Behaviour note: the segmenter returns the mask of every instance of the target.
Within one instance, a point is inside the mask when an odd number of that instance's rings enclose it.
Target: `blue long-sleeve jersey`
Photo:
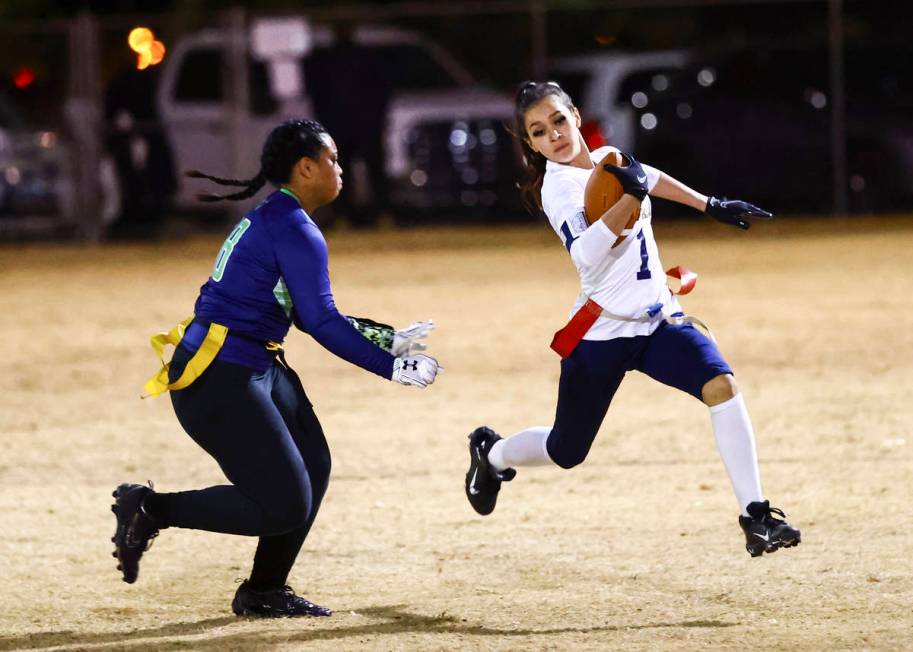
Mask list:
[[[243,218],[231,233],[220,251],[211,276],[201,288],[195,307],[195,320],[184,335],[181,345],[193,352],[199,347],[212,321],[229,328],[229,335],[218,354],[219,359],[261,370],[267,369],[273,360],[262,343],[283,341],[292,323],[337,356],[385,378],[391,378],[394,359],[392,355],[364,338],[336,308],[330,287],[327,244],[320,230],[289,191],[275,191]]]

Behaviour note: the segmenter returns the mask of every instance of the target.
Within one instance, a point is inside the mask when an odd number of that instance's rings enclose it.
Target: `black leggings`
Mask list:
[[[231,484],[163,495],[167,505],[164,525],[260,537],[251,578],[252,588],[275,588],[283,585],[313,522],[328,484],[331,465],[329,449],[320,424],[295,372],[277,359],[267,371],[260,373],[242,366],[215,360],[197,380],[185,389],[171,392],[172,403],[179,421],[187,433],[217,461]],[[191,354],[178,346],[172,361],[170,376],[173,381],[182,371]]]

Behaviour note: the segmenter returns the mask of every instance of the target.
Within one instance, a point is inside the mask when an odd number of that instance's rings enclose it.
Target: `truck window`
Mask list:
[[[184,58],[175,87],[174,100],[184,102],[208,102],[212,103],[221,102],[224,96],[223,87],[223,60],[222,53],[214,48],[190,50]]]
[[[174,96],[176,101],[218,103],[224,100],[223,86],[224,76],[222,51],[214,48],[201,48],[190,51],[185,57],[176,83]],[[257,115],[268,115],[277,111],[277,102],[271,91],[267,67],[264,62],[250,58],[248,64],[249,96],[251,113]]]
[[[365,50],[369,50],[383,65],[390,83],[394,91],[433,90],[452,88],[460,86],[450,72],[431,57],[425,49],[409,45],[361,46]],[[326,61],[326,57],[333,55],[333,48],[317,50],[314,54],[314,60]],[[310,58],[305,60],[304,71],[308,68]]]
[[[589,81],[591,73],[587,72],[553,72],[550,74],[549,79],[557,82],[561,87],[570,97],[575,102],[583,102],[586,86]]]
[[[392,73],[393,86],[397,90],[423,90],[449,88],[459,85],[449,72],[430,56],[428,52],[420,47],[408,45],[390,45],[377,48],[379,56],[388,64]]]
[[[682,84],[682,79],[679,70],[672,68],[652,68],[631,73],[624,78],[619,85],[619,89],[615,99],[615,104],[626,106],[630,104],[635,93],[641,93],[651,97],[657,96],[669,91],[679,91]]]

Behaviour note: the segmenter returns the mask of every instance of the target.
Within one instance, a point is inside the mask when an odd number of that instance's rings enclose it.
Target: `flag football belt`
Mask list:
[[[618,321],[650,323],[660,315],[668,322],[674,325],[689,323],[695,324],[703,328],[711,339],[715,341],[709,328],[699,319],[679,312],[672,314],[663,314],[663,303],[657,302],[647,307],[641,315],[634,317],[617,315],[606,310],[590,297],[574,315],[566,326],[556,332],[550,346],[563,359],[568,358],[600,315]],[[677,291],[669,291],[674,295],[685,295],[692,291],[699,275],[681,266],[675,266],[666,271],[667,276],[681,280],[681,285]]]
[[[210,323],[208,330],[199,347],[187,363],[181,375],[173,382],[169,382],[170,363],[164,361],[164,347],[169,344],[176,347],[180,344],[187,328],[195,318],[191,315],[168,332],[160,332],[151,336],[150,341],[152,347],[162,362],[162,367],[152,378],[145,383],[142,398],[156,396],[170,390],[179,390],[188,387],[208,368],[224,344],[229,332],[226,326],[215,323]],[[268,351],[281,351],[281,345],[275,342],[262,343]]]

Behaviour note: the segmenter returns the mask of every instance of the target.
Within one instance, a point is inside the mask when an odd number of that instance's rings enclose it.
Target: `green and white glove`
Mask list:
[[[417,341],[427,337],[429,332],[434,328],[433,320],[415,322],[401,330],[397,330],[392,326],[366,318],[348,316],[348,321],[368,340],[397,357],[410,354],[414,352],[427,350],[426,345]]]
[[[425,344],[418,341],[427,337],[429,333],[434,327],[433,321],[429,319],[424,321],[415,322],[400,330],[395,331],[390,349],[390,353],[395,356],[411,355],[416,352],[424,351],[428,348]]]

